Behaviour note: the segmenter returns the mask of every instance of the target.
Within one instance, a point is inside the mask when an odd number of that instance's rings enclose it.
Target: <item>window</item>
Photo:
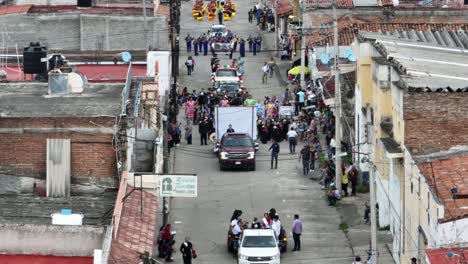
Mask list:
[[[468,5],[468,0],[464,0],[464,5]]]
[[[275,238],[272,236],[246,236],[243,241],[242,246],[246,248],[252,247],[257,248],[273,248],[277,246],[276,243]]]

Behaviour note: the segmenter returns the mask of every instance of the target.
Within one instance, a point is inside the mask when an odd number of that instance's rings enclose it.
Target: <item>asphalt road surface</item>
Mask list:
[[[198,198],[172,198],[171,203],[170,221],[177,232],[177,249],[185,236],[190,236],[199,256],[193,263],[219,264],[236,263],[236,257],[227,251],[226,240],[230,217],[235,209],[241,209],[245,220],[251,222],[254,217],[260,217],[271,208],[276,208],[282,223],[288,233],[289,245],[288,252],[283,254],[281,262],[294,264],[309,263],[351,263],[353,259],[351,248],[344,234],[338,227],[342,221],[336,210],[328,206],[317,182],[301,175],[301,165],[298,161],[298,154],[291,155],[285,142],[282,143],[278,169],[274,170],[270,169],[269,145],[260,144],[260,150],[257,155],[257,170],[253,172],[249,171],[220,171],[217,158],[212,152],[212,146],[200,146],[197,127],[193,126],[193,145],[188,145],[184,142],[175,149],[174,173],[196,173],[198,177]],[[183,2],[181,13],[182,20],[180,37],[181,41],[180,74],[179,83],[182,87],[186,86],[190,90],[210,87],[210,55],[194,57],[196,61],[195,72],[187,77],[184,62],[187,57],[184,38],[187,33],[195,36],[207,31],[213,23],[206,21],[197,22],[191,16],[191,2]],[[261,85],[261,65],[271,57],[271,51],[264,50],[255,56],[248,52],[245,61],[245,85],[254,98],[261,100],[266,96],[281,95],[285,88],[276,77],[270,78],[267,85]],[[248,23],[247,12],[255,3],[251,0],[233,0],[239,10],[233,21],[224,23],[238,36],[245,37],[258,34],[255,25]],[[300,252],[291,252],[293,244],[291,230],[292,218],[295,213],[300,215],[303,222],[302,247]],[[219,54],[222,64],[228,64],[229,60],[227,54]],[[261,48],[274,49],[274,43],[266,43]],[[175,254],[176,263],[182,263],[180,252]],[[273,39],[271,32],[263,36],[266,41]],[[238,53],[233,57],[239,57]]]

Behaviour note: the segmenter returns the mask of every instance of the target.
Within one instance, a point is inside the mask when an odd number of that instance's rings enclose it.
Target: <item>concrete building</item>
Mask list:
[[[466,119],[468,111],[468,96],[465,77],[467,58],[463,53],[468,47],[468,35],[462,29],[454,31],[413,31],[408,34],[394,33],[395,34],[360,33],[353,48],[357,58],[355,105],[356,142],[370,142],[361,146],[362,154],[355,157],[362,170],[369,170],[368,164],[361,161],[369,156],[375,169],[378,210],[378,223],[380,227],[388,227],[393,235],[393,257],[397,263],[407,263],[412,256],[424,260],[424,248],[438,248],[444,240],[434,235],[431,241],[428,234],[435,234],[431,227],[453,233],[444,235],[452,238],[458,233],[443,227],[443,204],[434,200],[441,199],[437,193],[431,192],[431,183],[424,185],[421,177],[415,175],[428,175],[427,164],[417,159],[443,151],[448,151],[459,145],[468,145],[467,128],[462,125]],[[412,196],[416,177],[418,177],[418,198]],[[441,168],[439,172],[445,174],[450,171]],[[429,215],[425,218],[420,218],[423,211]],[[428,227],[421,223],[425,219]]]
[[[39,41],[47,45],[50,50],[76,50],[80,51],[99,50],[145,50],[146,45],[151,50],[164,50],[168,48],[168,20],[166,12],[159,10],[159,5],[147,4],[147,29],[145,33],[145,21],[142,7],[138,5],[99,4],[89,8],[79,8],[75,5],[29,5],[7,6],[0,7],[0,24],[4,25],[2,31],[7,41],[7,47],[19,47],[28,46],[30,42],[35,42]]]
[[[116,136],[120,132],[115,119],[121,112],[121,100],[122,84],[86,84],[81,93],[55,94],[52,88],[46,83],[31,82],[23,83],[1,83],[0,96],[0,127],[2,150],[0,157],[0,178],[2,183],[0,189],[0,225],[3,241],[9,241],[0,245],[0,253],[8,255],[45,255],[75,257],[93,257],[95,249],[106,249],[106,233],[110,240],[110,231],[108,227],[111,223],[113,206],[117,194],[115,190],[118,186],[118,149],[114,149]]]

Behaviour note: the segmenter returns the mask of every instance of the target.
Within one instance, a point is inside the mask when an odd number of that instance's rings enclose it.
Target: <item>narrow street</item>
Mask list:
[[[243,219],[251,222],[254,217],[260,217],[271,208],[276,208],[283,225],[288,232],[289,248],[282,258],[282,263],[350,263],[353,257],[348,241],[339,227],[341,220],[336,210],[327,205],[317,181],[302,176],[297,154],[291,156],[284,141],[281,145],[282,150],[277,171],[270,169],[270,155],[268,151],[269,145],[261,145],[257,158],[257,170],[253,172],[241,171],[219,171],[218,160],[212,152],[212,146],[200,146],[197,127],[193,127],[193,145],[188,145],[183,141],[175,150],[174,173],[198,173],[198,197],[193,199],[189,198],[172,198],[170,219],[177,233],[178,241],[182,241],[185,236],[190,236],[200,257],[194,263],[214,263],[219,264],[236,263],[236,257],[227,251],[226,240],[230,217],[235,208],[243,211]],[[188,77],[184,64],[187,57],[184,39],[187,33],[197,36],[208,30],[213,23],[207,20],[198,22],[191,17],[191,2],[183,2],[181,10],[182,22],[181,26],[180,87],[188,86],[189,91],[209,88],[210,66],[210,55],[194,57],[196,64],[194,73]],[[285,87],[276,76],[268,80],[268,85],[261,85],[261,65],[271,57],[273,33],[263,33],[262,51],[255,56],[247,51],[245,62],[244,85],[256,100],[263,100],[265,96],[280,95]],[[258,34],[255,24],[248,23],[247,12],[255,3],[251,0],[234,0],[238,10],[234,19],[225,23],[228,28],[239,37],[246,38]],[[296,213],[300,215],[304,224],[304,230],[302,236],[302,248],[300,252],[291,252],[293,240],[290,229],[293,217]],[[219,53],[219,57],[222,65],[230,62],[228,55]],[[176,252],[175,257],[177,263],[181,262],[180,254]],[[232,57],[239,57],[238,53]]]

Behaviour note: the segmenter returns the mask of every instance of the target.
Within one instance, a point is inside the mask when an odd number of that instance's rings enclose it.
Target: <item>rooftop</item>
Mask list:
[[[427,249],[425,250],[427,258],[428,258],[430,263],[435,264],[445,264],[464,263],[460,261],[468,259],[468,247],[462,248],[458,248],[454,247],[456,248],[449,248],[431,249]],[[457,254],[452,257],[447,256],[450,252],[455,254]]]
[[[361,32],[358,38],[360,42],[368,41],[377,49],[380,54],[390,62],[393,67],[400,73],[402,80],[399,85],[413,90],[432,91],[468,91],[466,72],[468,72],[468,34],[462,30],[456,31],[448,31],[438,32],[420,31],[412,33],[413,38],[407,38],[409,34],[386,34],[371,32]],[[413,37],[418,35],[418,39]]]
[[[117,234],[112,241],[109,259],[109,264],[132,263],[139,261],[139,256],[146,251],[152,255],[155,238],[156,234],[155,230],[157,209],[157,197],[149,192],[140,190],[135,190],[129,185],[124,189],[121,184],[118,198],[123,197],[122,193],[128,195],[123,204],[116,201],[116,211],[121,209],[121,212],[114,212],[114,231],[117,230]],[[139,209],[143,206],[143,212]]]
[[[417,166],[426,179],[434,194],[439,198],[445,209],[444,219],[441,222],[446,222],[468,217],[468,199],[454,199],[450,190],[456,185],[459,194],[464,194],[468,195],[468,184],[467,180],[468,172],[468,150],[455,151],[450,153],[441,153],[441,155],[429,155],[424,158],[420,157],[415,159],[421,161]]]
[[[71,196],[67,198],[58,198],[40,197],[32,194],[28,195],[23,194],[19,195],[0,195],[0,223],[29,224],[52,224],[51,214],[58,212],[62,209],[72,209],[73,213],[79,213],[84,215],[83,222],[84,225],[101,225],[110,224],[112,216],[112,212],[117,192],[111,190],[107,190],[100,195],[86,196]]]
[[[4,263],[27,264],[93,264],[93,257],[80,257],[60,256],[56,256],[46,255],[48,256],[40,255],[4,255],[0,254],[0,263]]]
[[[98,4],[90,8],[79,8],[75,5],[26,5],[4,6],[0,6],[0,15],[14,14],[27,13],[33,14],[38,13],[44,14],[49,13],[89,14],[107,14],[136,15],[143,15],[143,10],[141,4]],[[149,17],[153,12],[153,4],[147,3],[146,7]]]
[[[0,83],[0,117],[77,117],[117,116],[121,111],[121,92],[123,88],[124,84],[86,84],[82,93],[75,93],[65,96],[54,96],[48,95],[48,84],[35,82],[33,83]]]
[[[339,39],[339,45],[344,46],[349,46],[354,40],[359,31],[363,31],[385,33],[393,33],[397,32],[404,36],[408,34],[408,38],[412,38],[419,39],[418,35],[415,36],[411,31],[425,31],[429,32],[444,31],[452,31],[463,30],[468,31],[468,23],[466,23],[466,19],[463,15],[459,15],[427,14],[428,15],[414,14],[398,15],[388,20],[384,15],[368,14],[346,14],[338,17]],[[333,28],[324,28],[315,31],[307,40],[311,45],[316,47],[329,45],[333,45]],[[324,16],[319,14],[319,16],[313,18],[314,25],[332,25],[333,21],[331,16]]]

